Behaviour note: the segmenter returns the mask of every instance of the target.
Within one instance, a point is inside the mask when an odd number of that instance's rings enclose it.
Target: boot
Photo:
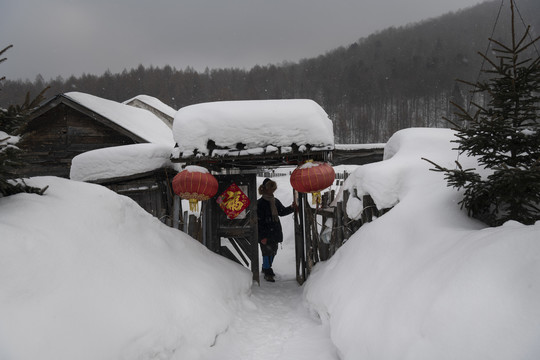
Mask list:
[[[275,281],[272,269],[271,268],[267,269],[264,269],[263,267],[262,271],[264,274],[264,279],[267,281],[271,282],[275,282]]]

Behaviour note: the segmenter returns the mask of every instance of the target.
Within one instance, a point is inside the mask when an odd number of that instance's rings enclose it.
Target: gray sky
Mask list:
[[[83,73],[101,75],[108,69],[113,73],[143,65],[163,66],[167,64],[180,69],[190,66],[196,69],[234,67],[250,69],[254,65],[277,64],[317,56],[343,45],[348,45],[363,37],[391,26],[399,26],[429,18],[477,4],[483,0],[77,0],[0,0],[0,32],[2,36],[1,49],[10,44],[15,46],[4,55],[9,59],[0,65],[0,74],[10,79],[34,79],[39,73],[47,80],[61,75],[65,78]]]

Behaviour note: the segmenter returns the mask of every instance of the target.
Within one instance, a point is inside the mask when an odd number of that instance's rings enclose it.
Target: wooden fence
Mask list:
[[[313,268],[318,262],[330,259],[343,244],[363,225],[384,214],[390,209],[378,209],[370,195],[361,196],[362,205],[363,209],[358,219],[351,219],[346,212],[348,200],[353,196],[358,198],[357,194],[352,194],[342,188],[348,174],[344,172],[336,174],[335,185],[332,190],[322,194],[322,203],[318,206],[313,205],[307,194],[301,194],[294,191],[295,200],[299,206],[299,211],[294,214],[295,223],[296,271],[297,281],[301,284],[308,278]],[[175,196],[174,202],[175,213],[182,214],[173,225],[197,240],[203,243],[202,218],[182,210],[180,198]],[[280,174],[266,173],[262,176],[269,177],[286,175]],[[207,202],[200,202],[202,214]],[[340,201],[336,201],[336,195],[341,192]]]
[[[297,195],[299,200],[299,215],[295,222],[296,257],[297,281],[301,284],[306,280],[316,263],[330,259],[341,246],[363,225],[384,214],[390,209],[378,209],[370,195],[365,195],[361,197],[363,209],[358,219],[350,219],[346,210],[348,201],[351,197],[349,191],[341,188],[348,175],[340,176],[336,175],[337,191],[343,194],[340,201],[336,201],[336,189],[327,192],[322,195],[322,204],[318,206],[311,205],[304,193]],[[357,193],[352,195],[357,197]]]

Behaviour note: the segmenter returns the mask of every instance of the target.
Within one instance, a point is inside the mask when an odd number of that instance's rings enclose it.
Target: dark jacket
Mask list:
[[[273,221],[272,216],[270,202],[261,197],[257,202],[258,228],[258,239],[259,243],[263,238],[268,238],[268,244],[276,244],[283,241],[283,236],[281,224],[278,218],[277,222]],[[276,198],[275,202],[279,217],[280,216],[285,216],[292,213],[294,210],[292,206],[286,207]]]

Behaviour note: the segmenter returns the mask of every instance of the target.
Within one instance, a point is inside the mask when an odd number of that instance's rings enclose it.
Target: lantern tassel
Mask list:
[[[312,195],[312,203],[313,205],[317,204],[318,205],[322,203],[322,199],[321,192],[313,192]]]
[[[191,212],[197,212],[198,210],[198,203],[199,203],[197,199],[189,199],[189,207]]]

